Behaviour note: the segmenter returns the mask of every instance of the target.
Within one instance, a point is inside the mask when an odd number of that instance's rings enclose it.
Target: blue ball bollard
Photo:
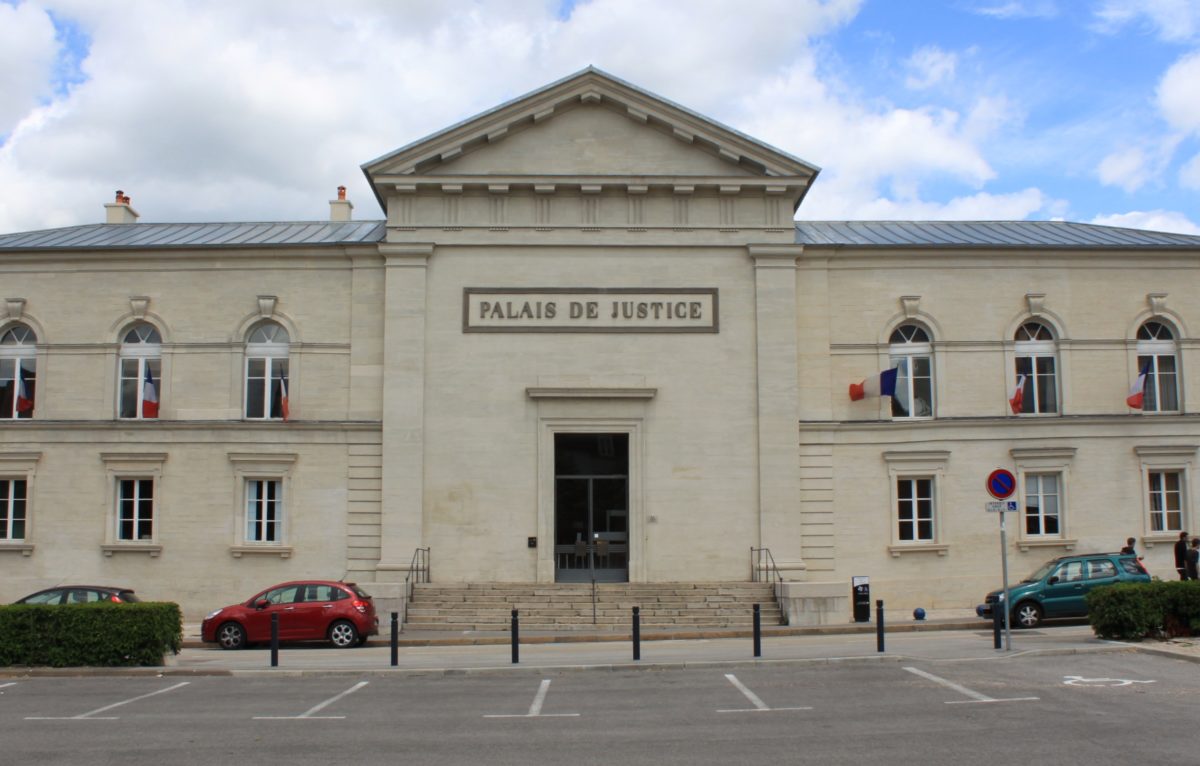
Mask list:
[[[913,615],[914,620],[918,621],[922,621],[926,618],[926,613],[924,609],[919,607],[914,610]]]

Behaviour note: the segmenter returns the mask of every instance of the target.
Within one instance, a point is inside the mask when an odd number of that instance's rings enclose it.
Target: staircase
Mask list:
[[[518,610],[521,630],[581,631],[585,630],[622,631],[632,627],[632,606],[640,607],[641,627],[647,630],[752,627],[754,603],[759,603],[762,625],[781,625],[782,615],[771,583],[728,582],[724,583],[600,583],[595,586],[596,603],[593,623],[592,584],[416,583],[407,612],[406,630],[508,631],[513,608]]]

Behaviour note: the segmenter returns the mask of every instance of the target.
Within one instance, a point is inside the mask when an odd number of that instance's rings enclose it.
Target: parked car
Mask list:
[[[237,649],[270,640],[272,615],[278,615],[279,641],[329,640],[335,647],[343,648],[365,643],[368,637],[378,633],[378,623],[372,597],[353,583],[321,580],[304,580],[284,583],[267,588],[245,602],[217,609],[202,621],[201,632],[203,641],[218,643],[223,649]]]
[[[51,605],[105,602],[122,603],[137,603],[139,600],[132,589],[120,587],[85,585],[64,585],[35,592],[13,603],[16,604],[46,604]]]
[[[1046,618],[1086,616],[1087,612],[1086,595],[1095,588],[1122,582],[1150,582],[1151,576],[1136,555],[1115,553],[1095,553],[1091,554],[1064,556],[1048,561],[1027,577],[1009,588],[1009,602],[1013,604],[1010,614],[1010,625],[1033,629]],[[1003,600],[1003,589],[988,593],[983,604],[976,607],[977,615],[992,620],[994,607]]]

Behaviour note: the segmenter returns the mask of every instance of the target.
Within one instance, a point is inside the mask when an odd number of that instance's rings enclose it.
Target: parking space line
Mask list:
[[[0,689],[2,689],[16,685],[16,682],[8,682],[10,683],[6,683],[0,684]]]
[[[949,688],[971,698],[970,700],[960,700],[946,701],[945,704],[995,703],[1000,702],[1031,701],[1040,700],[1036,697],[1002,698],[992,698],[956,683],[932,674],[914,667],[903,667],[904,670]]]
[[[485,714],[483,718],[521,718],[544,717],[579,717],[580,713],[569,713],[547,714],[541,712],[551,681],[550,679],[543,679],[527,714]]]
[[[172,686],[126,700],[108,705],[80,715],[67,717],[44,717],[38,716],[26,717],[25,720],[119,720],[119,717],[94,717],[99,713],[137,701],[175,690],[189,684],[191,682],[181,682]]]
[[[718,709],[718,713],[764,712],[770,712],[804,710],[811,710],[813,707],[796,707],[770,708],[763,701],[732,674],[725,674],[725,678],[747,698],[755,707],[747,709]]]
[[[315,714],[332,704],[368,685],[369,681],[361,681],[350,688],[318,704],[299,716],[254,716],[252,720],[288,720],[317,719],[340,720],[346,716],[316,716]]]

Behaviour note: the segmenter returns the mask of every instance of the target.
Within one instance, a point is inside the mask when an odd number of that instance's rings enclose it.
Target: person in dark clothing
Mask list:
[[[1136,554],[1135,545],[1136,540],[1132,537],[1127,538],[1127,543],[1120,551],[1121,554],[1129,554],[1131,555]]]
[[[1191,540],[1191,548],[1187,551],[1187,555],[1185,563],[1187,575],[1189,579],[1194,580],[1200,579],[1200,536]]]
[[[1188,534],[1186,531],[1182,531],[1179,536],[1179,540],[1175,543],[1174,548],[1175,565],[1181,581],[1189,579],[1187,574],[1186,565],[1187,548],[1188,548],[1187,540]]]

